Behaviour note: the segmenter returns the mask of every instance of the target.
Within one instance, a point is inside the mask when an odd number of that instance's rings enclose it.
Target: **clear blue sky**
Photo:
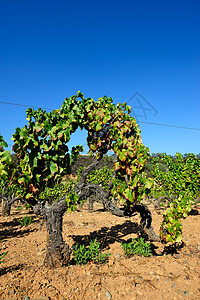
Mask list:
[[[35,0],[23,1],[10,0],[0,2],[0,102],[9,102],[55,109],[59,108],[65,98],[75,94],[79,90],[87,97],[98,98],[105,95],[112,97],[115,103],[128,101],[133,110],[132,115],[136,117],[140,125],[143,143],[150,148],[151,153],[164,152],[174,155],[176,152],[187,153],[191,152],[196,154],[200,152],[200,130],[193,130],[147,124],[140,122],[160,123],[200,129],[200,1],[194,1],[156,1],[152,0],[138,1],[99,1]],[[8,143],[12,145],[11,137],[16,127],[23,127],[26,123],[26,107],[8,105],[0,103],[0,132]],[[72,136],[70,145],[75,144],[85,144],[86,133],[78,132]]]

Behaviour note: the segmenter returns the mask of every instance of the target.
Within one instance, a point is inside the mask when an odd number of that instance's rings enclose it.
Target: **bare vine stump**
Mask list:
[[[11,203],[7,200],[6,199],[2,199],[2,216],[9,216],[10,214],[11,208],[11,204],[13,203]]]
[[[2,198],[2,216],[9,216],[11,211],[11,207],[14,202],[22,199],[18,197],[16,197],[14,196],[14,192],[9,193],[8,188],[4,187],[2,190],[2,194],[0,194],[0,201]]]
[[[51,206],[46,203],[39,204],[34,208],[34,212],[43,216],[46,222],[47,235],[47,239],[46,256],[44,262],[45,266],[50,267],[59,267],[69,264],[71,251],[69,246],[64,242],[62,234],[63,220],[63,216],[66,211],[68,207],[65,201],[61,200],[62,201],[56,202]]]
[[[62,239],[62,235],[57,231],[52,232],[52,228],[50,228],[52,224],[49,227],[46,223],[47,231],[47,241],[46,256],[44,261],[44,265],[48,267],[58,267],[63,266],[68,264],[70,260],[70,256],[71,252],[69,245],[66,244]]]

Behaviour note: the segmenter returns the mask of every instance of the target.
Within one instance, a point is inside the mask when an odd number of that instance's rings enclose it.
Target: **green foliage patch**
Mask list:
[[[5,256],[6,256],[7,252],[2,252],[4,253],[0,253],[0,264],[3,263],[5,262],[2,260]]]
[[[23,218],[19,218],[20,225],[23,226],[27,226],[31,224],[33,220],[30,216],[24,216]]]
[[[111,179],[112,174],[114,170],[114,168],[110,169],[106,166],[105,166],[98,170],[92,170],[88,176],[87,181],[88,182],[94,183],[97,184],[102,185],[105,190],[109,189],[108,188],[108,185]]]
[[[74,258],[77,264],[81,265],[86,264],[89,262],[99,263],[103,263],[107,261],[110,254],[108,253],[101,253],[100,244],[100,242],[97,242],[97,238],[90,242],[90,243],[88,246],[76,244],[73,248],[73,250]]]
[[[124,251],[124,254],[127,256],[131,256],[136,255],[148,257],[152,255],[151,247],[151,243],[149,242],[145,242],[143,238],[141,236],[141,238],[137,240],[138,239],[132,239],[132,241],[128,243],[121,243],[121,245]]]
[[[151,163],[154,168],[154,170],[150,172],[154,179],[155,183],[153,188],[152,188],[150,196],[157,198],[161,196],[166,196],[172,200],[168,203],[168,207],[163,216],[163,220],[160,229],[160,234],[162,241],[167,242],[177,243],[182,241],[182,226],[181,219],[186,218],[192,207],[192,204],[195,204],[195,199],[199,198],[200,192],[200,158],[192,154],[188,154],[186,158],[184,159],[183,155],[177,152],[175,157],[170,156],[164,153],[159,155],[159,157],[154,157],[151,159]],[[168,167],[168,172],[164,171],[160,167],[160,160]]]
[[[23,207],[22,206],[18,206],[17,209],[19,211],[23,209]]]

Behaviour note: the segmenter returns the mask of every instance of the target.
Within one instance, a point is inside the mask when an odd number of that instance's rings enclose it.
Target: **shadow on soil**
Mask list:
[[[18,226],[16,229],[12,228],[13,229],[5,229],[1,231],[0,232],[0,239],[1,241],[5,239],[16,237],[19,237],[20,238],[31,233],[32,232],[34,232],[38,230],[38,229],[34,228],[36,229],[30,229],[30,228],[18,230]],[[12,223],[11,221],[10,223]]]
[[[18,264],[20,265],[15,265],[13,266],[0,268],[0,276],[3,275],[8,274],[6,273],[12,272],[17,270],[21,270],[24,266],[24,264]]]
[[[180,250],[184,247],[185,247],[185,243],[184,242],[180,242],[182,243],[175,245],[177,244],[167,245],[165,246],[163,251],[162,255],[171,255],[178,254]]]
[[[20,226],[20,221],[19,219],[21,218],[15,218],[11,221],[6,222],[6,221],[0,223],[0,228],[11,227],[13,228],[14,227]],[[39,223],[41,221],[38,219],[32,219],[32,220],[31,224],[35,223]],[[21,217],[22,219],[24,218],[22,217]],[[30,215],[25,215],[28,216]]]
[[[17,218],[13,219],[12,221],[6,222],[7,221],[0,223],[0,228],[5,227],[9,227],[18,226],[19,224],[19,219],[15,219]]]
[[[141,226],[134,222],[128,221],[124,222],[126,223],[116,225],[111,227],[102,227],[100,230],[91,232],[89,235],[71,235],[75,243],[76,244],[88,246],[93,239],[97,238],[97,240],[101,242],[101,249],[109,248],[109,245],[114,244],[117,240],[117,242],[122,243],[131,242],[132,238],[128,239],[123,238],[130,234],[134,233],[138,235],[138,237],[142,237],[145,239],[144,240],[148,241],[148,237],[144,232]],[[184,242],[174,245],[165,245],[163,250],[161,254],[157,254],[156,251],[159,247],[152,242],[151,241],[151,245],[152,255],[157,256],[178,254],[181,249],[185,246]]]
[[[191,209],[191,210],[188,215],[199,215],[199,211],[196,209]]]
[[[71,236],[76,244],[84,244],[85,246],[89,245],[90,241],[95,239],[95,238],[102,243],[102,249],[103,249],[116,242],[116,241],[120,243],[122,242],[126,242],[126,238],[125,240],[124,237],[130,234],[135,233],[139,235],[143,235],[143,231],[141,226],[134,222],[128,221],[124,222],[126,223],[116,225],[111,227],[102,227],[100,230],[91,232],[89,235],[73,235]]]
[[[34,212],[30,210],[25,211],[23,210],[14,210],[16,211],[12,211],[12,216],[17,215],[15,216],[24,215],[34,215]]]

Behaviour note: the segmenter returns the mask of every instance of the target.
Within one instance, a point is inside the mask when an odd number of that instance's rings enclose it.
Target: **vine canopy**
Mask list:
[[[91,98],[85,98],[80,91],[76,95],[66,98],[61,107],[61,108],[48,113],[41,109],[36,110],[29,108],[27,111],[27,116],[28,124],[21,128],[17,127],[12,138],[14,142],[13,150],[16,154],[19,161],[20,172],[17,179],[18,183],[23,189],[23,195],[26,199],[33,198],[37,199],[46,186],[51,186],[56,182],[61,181],[64,175],[70,173],[70,166],[72,165],[83,148],[80,144],[72,148],[71,155],[67,144],[70,139],[71,134],[75,132],[77,128],[86,129],[88,133],[87,141],[90,154],[100,160],[104,154],[111,150],[116,154],[116,161],[114,166],[116,177],[113,181],[114,186],[112,192],[114,196],[125,200],[130,205],[141,201],[149,191],[153,184],[153,180],[149,178],[147,180],[144,171],[144,166],[149,154],[149,149],[144,146],[141,139],[140,129],[135,119],[130,116],[131,108],[124,103],[115,105],[112,99],[105,96],[101,98],[96,102]]]

